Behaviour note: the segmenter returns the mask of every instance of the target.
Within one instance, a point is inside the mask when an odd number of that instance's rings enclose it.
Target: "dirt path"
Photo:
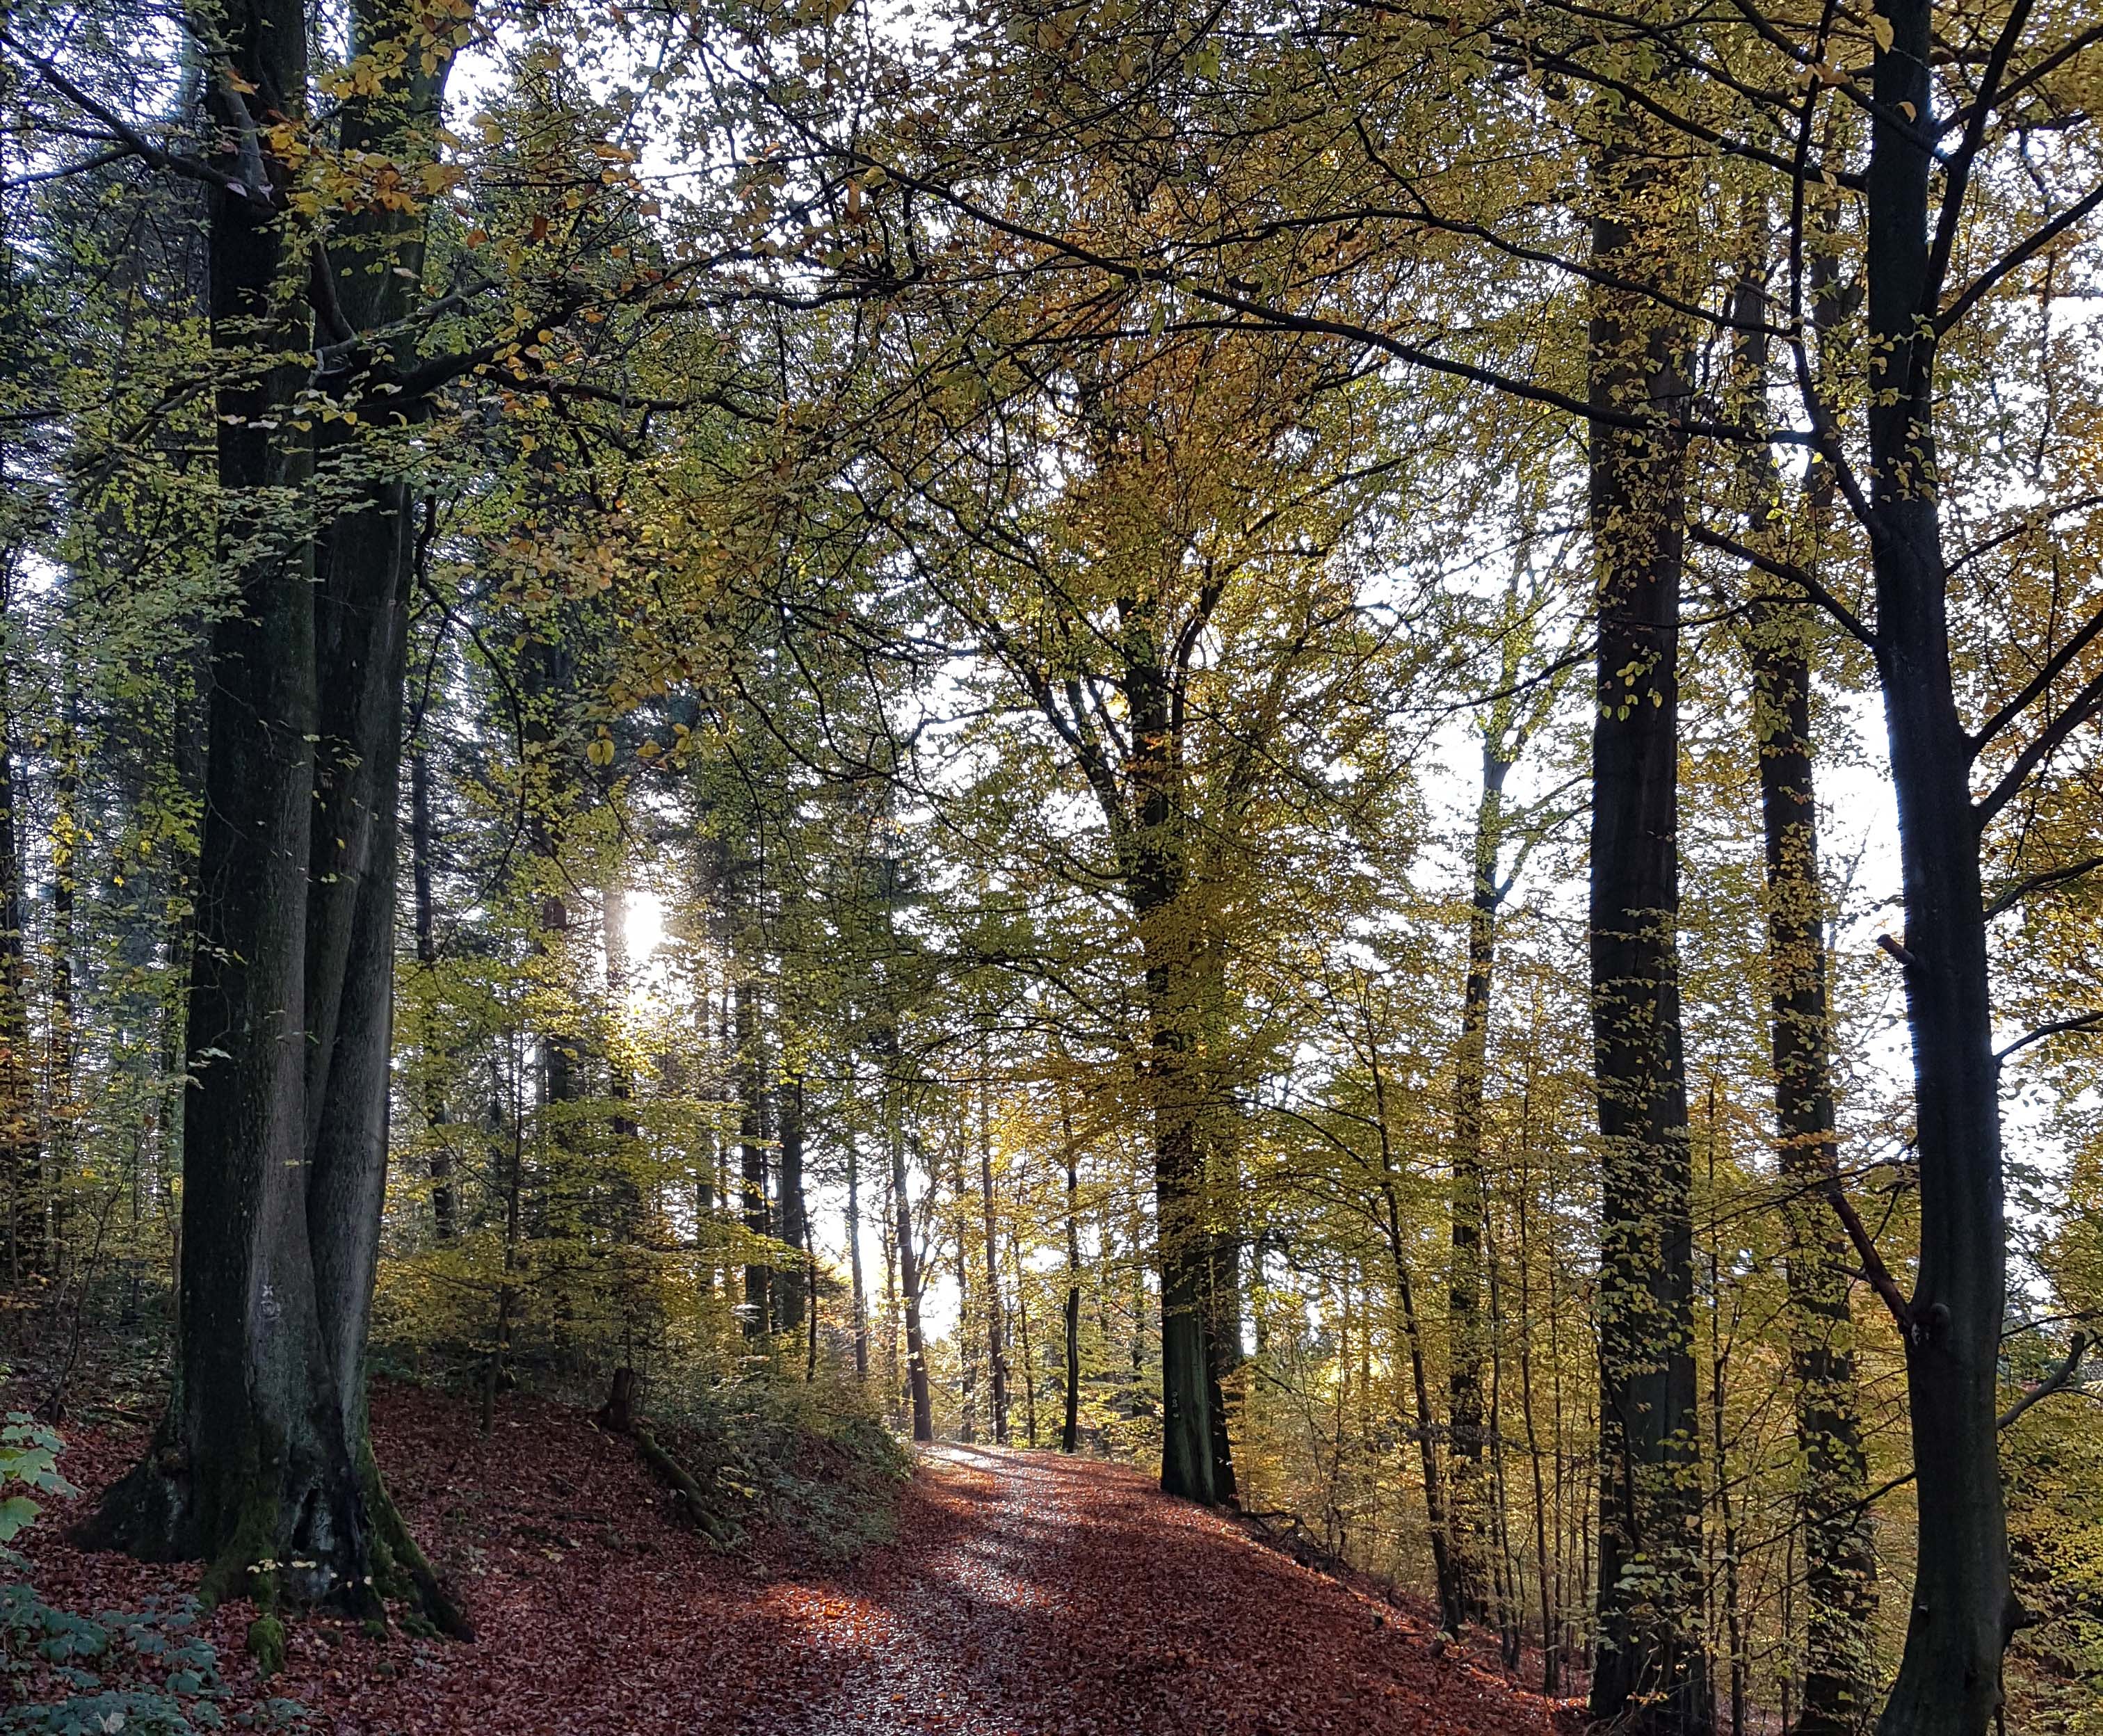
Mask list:
[[[265,1687],[242,1653],[248,1605],[223,1607],[207,1622],[240,1709],[272,1693],[297,1701],[314,1736],[1275,1736],[1330,1731],[1356,1736],[1553,1736],[1552,1708],[1458,1655],[1434,1656],[1427,1633],[1394,1612],[1262,1547],[1223,1516],[1162,1497],[1136,1470],[1042,1453],[949,1447],[931,1450],[901,1500],[896,1540],[833,1574],[779,1558],[722,1556],[675,1522],[632,1449],[572,1412],[522,1399],[506,1401],[493,1436],[478,1440],[449,1400],[398,1391],[376,1410],[381,1449],[413,1526],[465,1596],[480,1633],[473,1645],[362,1633],[355,1623],[308,1617],[292,1623],[285,1673]],[[63,1608],[131,1609],[194,1587],[195,1566],[157,1566],[67,1548],[51,1529],[35,1551],[37,1581]],[[138,1444],[88,1435],[69,1459],[77,1481],[96,1487],[130,1463]]]
[[[927,1455],[901,1543],[829,1591],[783,1587],[772,1594],[784,1613],[836,1661],[838,1683],[780,1727],[818,1736],[885,1732],[968,1731],[977,1736],[1079,1736],[1081,1733],[1464,1732],[1479,1736],[1549,1730],[1549,1707],[1462,1660],[1434,1658],[1427,1636],[1381,1607],[1260,1547],[1223,1517],[1162,1497],[1137,1474],[1121,1467],[990,1449],[939,1448]]]

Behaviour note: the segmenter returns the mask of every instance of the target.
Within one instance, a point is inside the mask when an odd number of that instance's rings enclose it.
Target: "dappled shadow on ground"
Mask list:
[[[1045,1454],[954,1447],[931,1449],[901,1505],[897,1540],[831,1575],[764,1550],[724,1556],[679,1525],[626,1442],[601,1434],[578,1413],[521,1399],[502,1406],[491,1440],[477,1437],[470,1410],[431,1394],[388,1393],[376,1409],[378,1445],[411,1522],[468,1601],[481,1635],[474,1645],[367,1636],[347,1622],[296,1623],[286,1675],[271,1687],[311,1708],[313,1729],[345,1736],[478,1732],[852,1736],[945,1731],[1003,1736],[1451,1732],[1472,1736],[1548,1736],[1552,1708],[1455,1654],[1439,1658],[1407,1618],[1258,1546],[1223,1517],[1161,1496],[1136,1471]],[[105,1607],[194,1584],[195,1570],[149,1567],[47,1542],[38,1555],[39,1581],[69,1608]],[[131,1444],[90,1439],[72,1460],[76,1480],[96,1487],[121,1470]],[[245,1608],[211,1619],[230,1676],[258,1694],[240,1649]]]

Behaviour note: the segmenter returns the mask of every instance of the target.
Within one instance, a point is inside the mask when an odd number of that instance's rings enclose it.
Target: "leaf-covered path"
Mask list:
[[[834,1588],[781,1588],[780,1604],[842,1663],[837,1685],[780,1726],[815,1735],[958,1730],[977,1736],[1109,1736],[1140,1732],[1452,1732],[1486,1736],[1549,1729],[1550,1708],[1461,1658],[1439,1658],[1405,1618],[1261,1547],[1224,1517],[1163,1497],[1130,1469],[1045,1455],[948,1447],[926,1454],[910,1517],[918,1533]]]
[[[493,1436],[478,1440],[458,1403],[395,1388],[375,1405],[380,1446],[410,1520],[465,1597],[479,1631],[474,1645],[368,1635],[351,1622],[308,1618],[293,1624],[285,1673],[265,1689],[241,1652],[247,1605],[216,1611],[208,1625],[240,1700],[280,1693],[307,1708],[309,1729],[340,1736],[910,1736],[930,1731],[1003,1736],[1438,1733],[1461,1736],[1549,1736],[1554,1709],[1457,1654],[1435,1656],[1425,1629],[1399,1613],[1263,1547],[1226,1517],[1163,1497],[1136,1470],[1044,1453],[944,1447],[927,1453],[898,1511],[896,1540],[835,1571],[765,1549],[723,1556],[678,1524],[627,1442],[601,1433],[578,1413],[521,1398],[504,1402]],[[194,1585],[197,1571],[75,1551],[48,1530],[34,1552],[38,1582],[54,1600],[76,1609],[128,1606]],[[122,1470],[136,1439],[78,1433],[68,1469],[90,1489]]]

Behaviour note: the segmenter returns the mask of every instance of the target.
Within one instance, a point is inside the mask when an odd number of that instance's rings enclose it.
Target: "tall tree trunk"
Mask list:
[[[1482,1489],[1483,1467],[1483,1387],[1485,1336],[1480,1308],[1484,1092],[1498,909],[1502,897],[1497,877],[1502,837],[1502,789],[1512,762],[1502,754],[1504,729],[1493,725],[1484,737],[1482,782],[1473,847],[1467,964],[1453,1106],[1454,1151],[1449,1200],[1451,1251],[1448,1281],[1449,1389],[1454,1565],[1461,1616],[1480,1622],[1487,1614],[1483,1565],[1486,1546]]]
[[[1166,861],[1149,860],[1133,901],[1147,945],[1146,980],[1153,1031],[1146,1069],[1153,1102],[1157,1265],[1161,1281],[1163,1431],[1162,1488],[1165,1492],[1210,1505],[1217,1501],[1212,1392],[1214,1378],[1210,1342],[1210,1239],[1205,1219],[1205,1192],[1187,1024],[1193,985],[1187,938],[1180,934],[1176,884]]]
[[[423,753],[411,756],[411,858],[416,945],[419,968],[427,977],[426,997],[433,998],[438,953],[433,888],[433,828],[427,762]],[[435,1236],[440,1241],[452,1240],[458,1233],[458,1210],[448,1115],[438,1057],[431,1053],[427,1031],[422,1061],[426,1071],[424,1098]]]
[[[741,981],[736,985],[735,1003],[737,1085],[740,1110],[741,1208],[744,1226],[754,1236],[766,1236],[770,1227],[767,1190],[768,1166],[764,1137],[764,1062],[761,1047],[758,988],[751,981]],[[770,1316],[771,1274],[768,1265],[749,1255],[744,1268],[744,1324],[749,1336],[764,1337],[773,1329]]]
[[[808,1231],[803,1179],[804,1142],[803,1081],[799,1072],[791,1072],[783,1081],[780,1095],[778,1179],[779,1235],[781,1240],[799,1249],[804,1247]],[[811,1262],[806,1257],[800,1270],[791,1267],[775,1275],[774,1329],[789,1333],[801,1331],[805,1324]]]
[[[1809,607],[1755,571],[1750,581],[1754,599],[1742,634],[1753,679],[1751,731],[1760,780],[1766,881],[1767,959],[1777,1142],[1789,1235],[1786,1273],[1796,1424],[1802,1467],[1798,1499],[1805,1540],[1803,1677],[1798,1736],[1852,1736],[1865,1722],[1873,1698],[1869,1672],[1875,1595],[1865,1458],[1857,1409],[1852,1296],[1854,1261],[1827,1196],[1842,1186],[1830,1061],[1830,1017],[1817,844]],[[1746,271],[1736,296],[1745,398],[1761,408],[1768,358],[1763,327],[1770,309],[1757,272]],[[1814,562],[1833,518],[1834,476],[1830,465],[1814,460],[1807,490]],[[1749,466],[1748,533],[1758,541],[1772,516],[1777,483],[1770,463]],[[1823,335],[1838,309],[1830,247],[1813,259],[1814,322]]]
[[[921,1280],[918,1251],[914,1244],[907,1178],[903,1106],[893,1102],[889,1130],[896,1253],[903,1304],[913,1439],[918,1443],[931,1443],[933,1437],[931,1399],[921,1320]]]
[[[978,1155],[984,1228],[988,1360],[990,1373],[993,1437],[996,1444],[1006,1446],[1009,1440],[1009,1391],[998,1256],[998,1241],[992,1166],[989,1088],[983,1075],[980,1082]],[[982,1076],[985,1063],[981,1048],[980,1065]]]
[[[1936,167],[1929,139],[1908,117],[1931,117],[1932,0],[1887,0],[1892,42],[1875,51],[1871,146],[1866,178],[1871,549],[1877,604],[1876,651],[1897,808],[1906,930],[1905,977],[1914,1062],[1920,1251],[1905,1352],[1918,1516],[1917,1568],[1902,1663],[1878,1725],[1883,1736],[1982,1736],[2002,1706],[2002,1655],[2021,1616],[2011,1588],[1998,1440],[1998,1362],[2004,1322],[2007,1243],[1998,1088],[1978,848],[1981,820],[1968,786],[1975,747],[1960,719],[1954,693],[1936,481],[1932,320],[1939,290],[1932,272],[1928,189]]]
[[[1593,1017],[1603,1173],[1599,1330],[1601,1461],[1598,1649],[1590,1693],[1590,1716],[1638,1732],[1695,1733],[1709,1728],[1692,1310],[1692,1189],[1677,975],[1678,617],[1684,531],[1683,438],[1670,424],[1686,398],[1681,323],[1636,287],[1595,287],[1589,341],[1591,401],[1603,410],[1652,419],[1647,428],[1592,424],[1589,483],[1598,616],[1589,914]],[[1596,164],[1592,258],[1608,285],[1669,282],[1674,240],[1687,227],[1682,183],[1618,122]]]
[[[851,1322],[856,1382],[865,1385],[869,1373],[869,1340],[867,1306],[860,1237],[860,1169],[857,1137],[851,1127],[845,1134],[847,1197],[846,1224],[851,1276]]]
[[[305,303],[286,288],[299,237],[257,200],[216,192],[208,224],[212,340],[224,369],[217,399],[218,474],[228,519],[222,546],[237,559],[238,600],[215,630],[198,921],[189,1008],[180,1346],[165,1440],[107,1500],[91,1533],[155,1559],[206,1558],[208,1595],[239,1594],[260,1560],[283,1561],[260,1591],[361,1602],[370,1560],[368,1530],[342,1427],[343,1397],[321,1326],[307,1200],[306,909],[318,728],[313,542],[281,506],[312,486],[313,443],[291,430],[290,405],[309,381],[296,358],[313,347]],[[306,21],[300,5],[279,0],[233,11],[225,20],[233,69],[274,106],[301,114],[307,82]],[[275,364],[260,367],[247,358],[258,342]]]
[[[432,1615],[461,1629],[386,1496],[366,1439],[363,1360],[385,1176],[396,868],[395,828],[411,519],[398,448],[333,425],[328,439],[300,432],[291,408],[303,390],[354,395],[396,359],[356,338],[398,322],[421,269],[420,217],[376,206],[342,216],[333,264],[325,267],[291,200],[294,169],[269,153],[275,128],[305,120],[309,20],[294,0],[251,0],[213,16],[233,74],[211,89],[229,185],[211,196],[208,242],[224,548],[236,567],[238,603],[213,633],[200,888],[189,1012],[179,1363],[169,1413],[149,1459],[107,1498],[91,1533],[149,1556],[202,1556],[205,1591],[372,1607],[376,1591],[414,1588]],[[376,0],[352,7],[349,51],[364,63],[402,69],[343,105],[337,134],[345,150],[428,157],[448,61],[407,50],[416,21]],[[309,377],[317,282],[336,325],[327,370]],[[347,502],[318,530],[301,516],[331,496]],[[251,1637],[269,1663],[278,1641],[261,1622]]]
[[[1069,1454],[1078,1452],[1082,1297],[1078,1219],[1078,1159],[1069,1115],[1065,1117],[1064,1151],[1066,1206],[1066,1289],[1064,1312],[1064,1411],[1060,1450]]]
[[[6,1186],[7,1282],[12,1289],[39,1266],[42,1245],[42,1156],[29,1052],[29,995],[24,928],[23,854],[11,680],[14,575],[10,565],[5,618],[9,636],[0,646],[0,1166]]]

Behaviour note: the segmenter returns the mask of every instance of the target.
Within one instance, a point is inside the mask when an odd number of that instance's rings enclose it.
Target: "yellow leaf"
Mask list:
[[[1870,24],[1872,33],[1880,51],[1887,52],[1892,50],[1894,40],[1894,29],[1890,19],[1879,12],[1872,12]]]

